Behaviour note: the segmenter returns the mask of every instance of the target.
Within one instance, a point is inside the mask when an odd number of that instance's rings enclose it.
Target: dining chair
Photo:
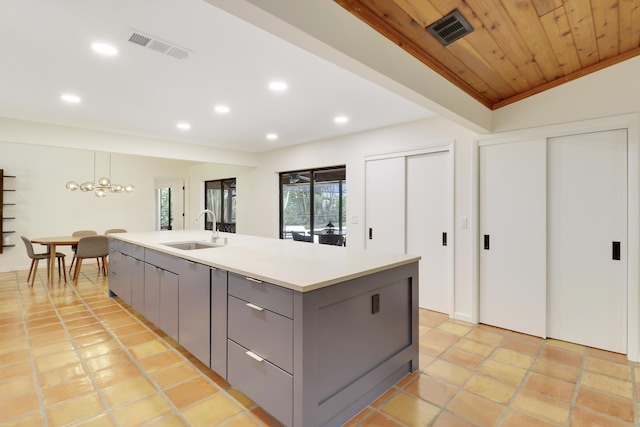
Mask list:
[[[344,239],[342,235],[336,234],[322,234],[318,235],[318,243],[321,244],[335,245],[339,246],[343,246]]]
[[[31,240],[24,236],[21,236],[26,248],[28,256],[31,260],[30,270],[28,275],[27,282],[31,279],[30,287],[33,287],[38,266],[40,260],[48,260],[50,255],[47,253],[35,253],[33,247]],[[58,266],[59,278],[61,270],[64,274],[65,283],[67,281],[65,261],[65,254],[60,252],[56,252],[56,258],[58,261]],[[48,268],[52,268],[55,266],[48,265]],[[62,269],[60,268],[62,263]],[[49,273],[49,270],[46,272]]]
[[[73,278],[74,284],[77,284],[83,260],[91,258],[102,259],[102,270],[106,277],[108,273],[107,261],[108,249],[108,237],[105,235],[90,235],[88,236],[84,236],[79,239],[75,255],[76,260]]]
[[[301,233],[293,231],[291,233],[294,241],[311,242],[312,242],[311,237],[312,236],[306,236]]]
[[[95,235],[99,234],[96,231],[92,230],[77,230],[79,231],[74,231],[72,234],[73,237],[78,237]],[[73,245],[72,244],[71,249],[73,252],[73,256],[72,261],[70,265],[69,274],[72,270],[76,259],[76,255],[77,245]],[[100,267],[99,260],[98,262],[98,267]]]
[[[107,235],[115,233],[126,233],[127,231],[126,229],[116,228],[112,229],[109,229],[105,230],[104,234]]]

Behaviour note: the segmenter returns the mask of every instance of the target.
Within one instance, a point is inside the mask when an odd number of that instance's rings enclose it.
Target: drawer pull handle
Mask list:
[[[265,309],[261,307],[253,304],[251,303],[246,303],[246,307],[247,306],[255,310],[259,311],[263,311]]]
[[[255,360],[259,362],[263,362],[264,360],[263,358],[254,353],[250,351],[247,351],[246,354]]]
[[[261,280],[255,279],[254,278],[246,277],[246,280],[248,280],[255,283],[264,283]]]

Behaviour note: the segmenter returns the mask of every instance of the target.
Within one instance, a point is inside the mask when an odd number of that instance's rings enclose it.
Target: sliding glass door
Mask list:
[[[346,235],[346,169],[343,165],[337,167],[299,171],[285,172],[280,174],[280,238],[324,243],[326,239],[333,241],[337,244],[344,244],[344,239]],[[343,237],[333,239],[317,238],[326,235],[338,235]]]
[[[205,208],[215,212],[216,216],[216,229],[223,232],[227,232],[236,233],[236,178],[222,180],[208,181],[205,182]],[[205,230],[213,230],[213,224],[210,215],[205,215],[206,219],[205,226]]]

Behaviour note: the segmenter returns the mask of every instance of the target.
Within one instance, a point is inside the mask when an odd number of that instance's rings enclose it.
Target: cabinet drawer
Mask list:
[[[247,354],[248,350],[229,339],[228,346],[228,381],[254,401],[273,416],[286,425],[292,425],[293,399],[293,380],[291,375],[273,365],[265,360],[261,361],[256,360]]]
[[[289,318],[293,318],[293,291],[289,289],[264,282],[251,280],[252,279],[229,272],[228,284],[229,294]]]
[[[112,252],[116,251],[120,251],[120,240],[110,237],[109,238],[109,251]]]
[[[293,357],[293,320],[265,309],[251,308],[248,303],[232,296],[228,296],[228,337],[291,374],[292,371]]]
[[[128,255],[139,260],[144,260],[145,252],[144,247],[127,242],[121,240],[119,245],[120,251],[127,255]]]
[[[177,274],[181,271],[181,268],[184,262],[184,260],[173,255],[166,254],[155,250],[147,249],[146,248],[144,260],[149,264],[152,264],[165,270],[173,272]]]

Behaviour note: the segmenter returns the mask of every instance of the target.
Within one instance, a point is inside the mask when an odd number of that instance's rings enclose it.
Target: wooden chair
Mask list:
[[[72,233],[73,238],[74,237],[78,237],[95,235],[99,234],[96,231],[92,230],[80,230]],[[74,252],[69,272],[71,274],[76,258],[76,255],[77,245],[72,245],[70,249]],[[98,267],[100,267],[99,261],[98,263]]]
[[[76,260],[73,278],[74,284],[77,284],[81,268],[82,262],[85,259],[91,258],[102,259],[102,269],[106,277],[108,273],[107,261],[108,251],[108,237],[105,235],[91,235],[82,237],[79,239],[75,256]]]
[[[49,252],[45,253],[35,253],[31,241],[27,237],[21,236],[26,248],[28,256],[32,260],[27,280],[28,283],[31,278],[30,286],[33,287],[33,286],[38,265],[40,260],[48,260],[50,256]],[[58,261],[59,278],[60,277],[61,270],[64,274],[65,283],[67,281],[65,261],[65,254],[60,252],[56,252],[56,258]],[[54,266],[48,265],[48,268],[54,268]],[[47,270],[47,278],[48,276],[49,270]],[[62,265],[62,270],[61,269],[61,263]]]

